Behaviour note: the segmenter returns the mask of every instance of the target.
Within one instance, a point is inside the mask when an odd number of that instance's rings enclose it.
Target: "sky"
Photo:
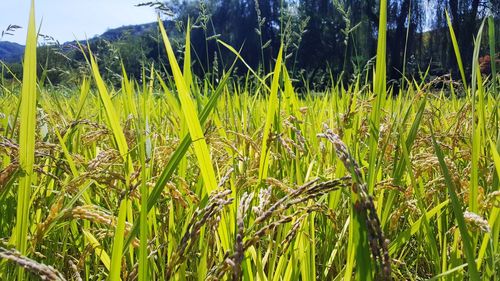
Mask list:
[[[101,34],[110,28],[114,28],[126,25],[147,23],[156,21],[156,14],[153,8],[145,7],[135,7],[134,5],[148,1],[142,0],[37,0],[35,6],[35,14],[37,26],[41,26],[40,34],[51,36],[61,43],[77,39],[82,40]],[[19,25],[23,29],[18,29],[13,36],[6,35],[0,40],[15,42],[24,45],[26,35],[30,4],[31,0],[0,0],[0,33],[7,28],[9,24]]]

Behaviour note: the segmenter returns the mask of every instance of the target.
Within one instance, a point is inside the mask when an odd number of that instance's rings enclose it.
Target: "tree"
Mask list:
[[[500,4],[500,0],[493,0],[489,1],[485,0],[447,0],[441,1],[433,0],[437,1],[436,6],[438,9],[438,13],[445,13],[444,9],[447,9],[451,18],[452,25],[457,36],[457,40],[461,50],[462,58],[466,68],[470,72],[473,51],[474,47],[473,40],[479,26],[480,20],[485,17],[488,11],[489,10],[493,11],[497,17],[499,12],[498,8]],[[456,61],[452,45],[448,43],[448,59],[447,66],[456,70]]]

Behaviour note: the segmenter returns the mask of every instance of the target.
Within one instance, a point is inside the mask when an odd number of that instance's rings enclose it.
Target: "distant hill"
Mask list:
[[[148,23],[144,24],[123,26],[117,28],[109,29],[100,35],[88,39],[89,43],[95,42],[101,40],[105,40],[111,42],[122,40],[125,36],[136,37],[140,37],[153,30],[159,25],[156,21],[152,23]],[[71,46],[76,44],[76,41],[69,41],[71,42],[66,42],[62,44],[63,50],[66,47]],[[80,40],[79,43],[84,45],[86,44],[86,40]]]
[[[0,60],[8,63],[21,61],[24,51],[24,46],[19,44],[6,41],[0,41]]]
[[[112,42],[117,41],[121,39],[125,36],[139,37],[150,31],[155,30],[153,29],[157,28],[158,23],[154,22],[145,24],[124,26],[107,30],[102,34],[95,37],[89,39],[89,42],[100,40],[104,40]],[[5,41],[0,41],[0,60],[8,63],[21,62],[24,51],[24,46],[16,43]],[[62,45],[63,49],[70,45],[74,45],[75,41],[63,43]],[[83,40],[79,42],[84,44],[87,43]]]
[[[138,25],[133,25],[125,26],[108,30],[98,37],[98,38],[103,39],[110,41],[115,41],[120,39],[125,35],[136,36],[140,36],[147,32],[154,30],[158,27],[158,23],[157,22],[153,22],[153,23],[142,24]]]

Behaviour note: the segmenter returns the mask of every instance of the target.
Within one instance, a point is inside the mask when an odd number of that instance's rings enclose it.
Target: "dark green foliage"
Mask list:
[[[201,76],[210,76],[214,79],[220,78],[218,71],[234,58],[234,54],[218,44],[217,38],[237,48],[242,47],[241,55],[254,70],[269,71],[280,45],[283,41],[285,60],[293,78],[297,79],[296,87],[325,87],[330,75],[342,76],[345,81],[357,74],[371,75],[370,67],[376,48],[379,0],[183,0],[155,1],[162,9],[149,5],[138,5],[138,9],[155,8],[163,18],[165,26],[171,36],[174,49],[181,50],[188,17],[193,23],[191,42],[193,54],[192,72]],[[460,1],[456,0],[388,0],[387,38],[388,80],[395,88],[396,93],[403,76],[421,78],[421,73],[430,64],[428,79],[451,73],[458,79],[458,70],[444,14],[448,10],[460,46],[467,77],[471,72],[473,36],[480,20],[491,13],[496,22],[500,14],[500,0],[483,1],[479,0]],[[97,58],[105,80],[118,83],[122,70],[122,62],[129,76],[141,80],[141,66],[153,63],[160,72],[169,70],[156,23],[152,23],[111,29],[87,42]],[[39,52],[39,78],[45,83],[58,84],[64,81],[72,83],[85,69],[85,60],[75,41],[61,45],[57,42],[46,42]],[[7,62],[16,63],[24,47],[0,41],[0,59]],[[486,33],[480,56],[490,53]],[[238,65],[234,72],[243,76],[247,70],[243,65]],[[4,72],[4,77],[12,79],[12,73]],[[496,49],[500,49],[497,35],[496,45]]]

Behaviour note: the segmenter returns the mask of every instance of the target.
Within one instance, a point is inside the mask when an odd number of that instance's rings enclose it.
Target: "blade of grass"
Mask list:
[[[434,216],[438,214],[443,208],[449,204],[449,200],[446,200],[433,208],[427,212],[414,222],[410,224],[410,228],[404,231],[400,232],[397,236],[389,245],[389,251],[392,256],[398,250],[405,246],[404,245],[410,241],[411,236],[415,235],[420,229],[424,219],[429,220]]]
[[[460,51],[459,47],[453,27],[447,10],[445,13],[447,22],[449,29],[450,35],[456,58],[459,69],[464,87],[467,93],[467,82],[463,65]]]
[[[376,62],[376,67],[374,83],[374,93],[376,96],[373,103],[369,123],[370,132],[369,147],[369,161],[367,185],[369,194],[372,194],[376,179],[377,171],[376,167],[377,167],[376,163],[378,150],[378,142],[380,130],[380,125],[381,107],[386,95],[386,48],[387,40],[386,36],[387,22],[387,0],[380,0],[380,12],[377,49]]]
[[[209,151],[195,106],[190,94],[189,88],[186,84],[186,77],[184,77],[177,62],[176,58],[162,21],[158,19],[162,36],[175,82],[181,104],[182,109],[190,134],[196,157],[198,161],[204,183],[204,193],[208,194],[217,189],[217,182]],[[229,235],[229,227],[225,224],[226,217],[222,214],[220,226],[218,231],[223,249],[226,250],[230,248]],[[186,43],[186,53],[185,57],[189,60],[189,51],[190,47],[189,42],[189,31],[188,29]],[[187,66],[191,67],[189,61]],[[188,73],[191,71],[184,70]]]
[[[471,91],[472,100],[472,160],[469,196],[469,205],[470,211],[477,213],[478,211],[478,199],[479,177],[479,160],[481,152],[481,139],[483,131],[484,117],[484,95],[481,76],[478,63],[482,31],[485,22],[484,19],[479,29],[477,37],[474,42],[474,49],[472,67],[472,93]],[[478,92],[479,107],[476,106],[476,87],[478,88]],[[476,125],[476,114],[478,122]]]
[[[498,249],[500,233],[500,221],[497,219],[492,220],[490,219],[492,243],[493,251],[492,255],[497,253]],[[490,148],[495,167],[496,171],[498,177],[500,177],[500,138],[496,145],[490,140]],[[495,214],[499,213],[500,208],[494,206],[489,217],[494,218]],[[500,186],[497,185],[496,191],[500,190]],[[486,236],[484,239],[486,240]]]
[[[410,151],[413,146],[415,140],[423,117],[425,108],[426,108],[427,99],[425,96],[420,103],[416,114],[414,117],[413,122],[407,137],[406,138],[402,145],[404,145],[406,150]],[[389,218],[391,209],[396,196],[395,192],[390,191],[385,204],[381,217],[381,224],[383,228],[387,222]],[[394,183],[397,185],[401,183],[404,172],[406,170],[406,166],[409,161],[405,161],[404,158],[400,161],[396,162],[396,166],[394,174],[393,173]],[[404,120],[410,117],[411,106],[407,111]]]
[[[103,249],[101,245],[94,235],[93,235],[89,232],[83,229],[82,231],[84,235],[87,239],[92,247],[95,251],[96,255],[98,256],[105,267],[109,270],[111,269],[111,264],[109,256]]]
[[[191,136],[188,133],[182,140],[181,142],[170,158],[167,164],[161,173],[153,189],[150,193],[147,208],[149,212],[154,206],[160,198],[162,192],[166,184],[170,179],[180,163],[192,142]],[[237,60],[234,60],[232,65],[222,78],[221,81],[203,109],[199,117],[199,122],[204,125],[209,116],[216,107],[218,99],[222,94],[229,79]],[[125,247],[128,247],[132,240],[139,230],[140,221],[136,221],[125,242]]]
[[[100,99],[104,107],[107,119],[113,133],[115,143],[124,162],[126,186],[129,186],[130,175],[133,171],[132,161],[129,154],[128,145],[124,134],[120,124],[119,118],[114,107],[110,96],[103,80],[100,74],[98,66],[92,53],[90,53],[90,63],[93,75],[99,92]],[[109,280],[114,281],[120,280],[120,276],[121,270],[124,241],[125,228],[128,199],[126,198],[120,198],[118,213],[118,220],[115,231],[111,261],[110,275]]]
[[[434,148],[441,169],[443,174],[450,198],[453,211],[459,228],[460,234],[462,238],[462,242],[469,269],[469,275],[470,279],[475,281],[480,280],[480,276],[476,266],[473,247],[471,238],[467,229],[463,213],[461,204],[457,196],[455,184],[454,184],[444,158],[445,158],[443,153],[440,147],[435,138],[434,130],[431,125],[431,135]]]
[[[497,151],[497,147],[490,139],[490,145],[492,156],[497,174],[500,178],[500,152]]]
[[[241,50],[239,51],[238,51],[228,44],[220,40],[217,40],[217,42],[224,46],[234,54],[235,54],[236,58],[241,60],[241,61],[254,76],[267,90],[271,91],[271,90],[267,85],[265,82],[250,66],[241,56],[240,54]]]
[[[273,78],[270,95],[267,103],[268,105],[266,117],[266,121],[262,135],[262,140],[259,169],[259,182],[267,178],[268,167],[269,163],[269,155],[270,151],[268,147],[268,140],[272,129],[272,125],[278,106],[279,101],[278,96],[279,82],[281,67],[283,47],[281,47],[279,51],[274,70],[273,74]]]
[[[186,31],[186,36],[185,47],[186,45],[184,57],[183,74],[188,91],[191,88],[193,76],[192,77],[191,66],[191,41],[190,36],[191,26],[190,19],[188,19],[188,21]]]
[[[124,162],[128,164],[129,169],[127,173],[132,173],[132,168],[131,164],[128,160],[128,147],[125,136],[121,127],[119,117],[114,107],[109,93],[99,71],[99,68],[92,54],[90,54],[90,62],[92,71],[98,90],[100,98],[105,110],[106,116],[114,136],[114,140],[119,151],[122,157]]]
[[[146,184],[147,180],[146,151],[146,137],[143,132],[147,133],[148,111],[148,99],[151,94],[154,81],[154,68],[152,65],[151,69],[151,73],[149,90],[144,92],[141,99],[142,103],[137,106],[139,107],[137,116],[138,122],[137,135],[139,142],[139,154],[141,169],[141,182],[140,189],[141,197],[140,220],[140,234],[139,265],[139,281],[145,281],[149,280],[148,248],[147,250],[148,242],[148,212],[147,205],[149,198],[149,189]]]
[[[36,65],[37,61],[36,51],[37,45],[37,36],[35,24],[35,7],[34,0],[31,3],[30,14],[24,59],[23,80],[21,96],[21,113],[19,139],[19,162],[21,171],[21,175],[19,179],[19,188],[17,194],[16,225],[14,231],[13,236],[17,250],[24,256],[27,252],[27,246],[29,219],[29,208],[31,197],[31,184],[35,177],[33,170],[35,150],[37,90],[37,69]],[[24,270],[20,267],[18,273],[18,280],[24,280]]]
[[[490,53],[491,62],[491,72],[492,86],[493,88],[492,93],[495,94],[497,93],[497,84],[496,86],[497,80],[497,73],[495,55],[496,57],[495,45],[496,41],[495,34],[495,23],[493,15],[488,16],[488,37]]]
[[[429,279],[428,280],[428,281],[441,280],[448,280],[443,278],[454,273],[461,270],[465,269],[470,264],[466,263],[459,266],[457,266],[451,269],[437,275]]]
[[[217,183],[210,157],[209,149],[204,136],[195,106],[191,98],[188,87],[176,60],[174,53],[162,21],[158,20],[161,32],[168,57],[181,103],[183,112],[188,125],[188,126],[196,156],[198,160],[203,180],[204,180],[205,192],[208,194],[217,188]]]

